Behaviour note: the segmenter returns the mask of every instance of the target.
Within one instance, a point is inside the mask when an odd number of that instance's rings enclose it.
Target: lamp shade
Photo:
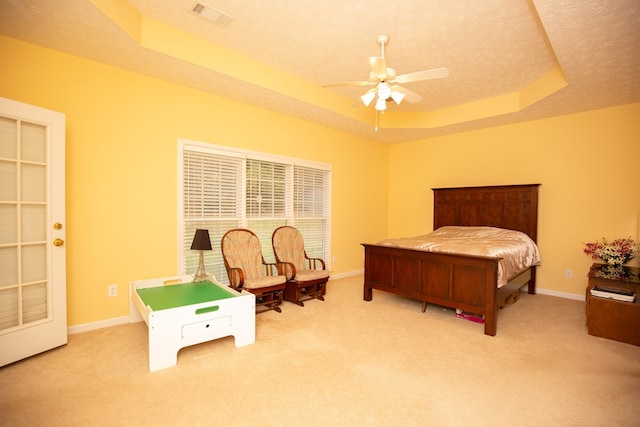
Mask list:
[[[376,95],[375,90],[370,90],[372,91],[369,91],[363,95],[361,97],[362,102],[368,107],[375,97]]]
[[[391,97],[395,102],[398,106],[401,103],[405,96],[405,94],[395,90],[394,89],[391,93]]]
[[[193,241],[191,247],[192,250],[212,250],[212,247],[210,239],[208,229],[197,229],[195,233]]]

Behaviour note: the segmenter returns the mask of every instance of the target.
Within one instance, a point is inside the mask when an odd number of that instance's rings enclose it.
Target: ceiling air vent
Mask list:
[[[234,19],[231,16],[219,10],[202,3],[197,2],[192,5],[191,12],[221,27],[225,27]]]

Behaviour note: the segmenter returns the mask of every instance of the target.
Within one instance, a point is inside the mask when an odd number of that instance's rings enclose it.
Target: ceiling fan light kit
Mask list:
[[[364,105],[368,107],[373,100],[376,96],[376,94],[375,89],[371,89],[373,90],[370,90],[360,97]]]
[[[378,85],[377,88],[377,92],[379,100],[380,99],[386,100],[387,99],[391,96],[391,90],[387,83],[385,81],[381,81]]]
[[[415,93],[405,88],[399,86],[395,83],[406,83],[424,80],[443,78],[448,77],[449,73],[448,69],[444,68],[438,68],[410,73],[397,76],[394,68],[387,67],[385,56],[384,57],[385,44],[389,42],[390,37],[384,34],[377,36],[376,41],[381,47],[381,55],[378,57],[369,57],[369,63],[371,68],[368,81],[326,84],[322,87],[349,86],[375,86],[360,97],[364,105],[368,107],[375,98],[376,100],[374,106],[376,113],[376,121],[375,130],[378,131],[378,112],[383,112],[387,109],[386,101],[393,100],[398,106],[405,99],[411,103],[416,103],[422,101],[422,96]]]
[[[394,102],[396,102],[397,105],[400,105],[405,96],[403,93],[399,92],[392,87],[391,95],[390,95]]]

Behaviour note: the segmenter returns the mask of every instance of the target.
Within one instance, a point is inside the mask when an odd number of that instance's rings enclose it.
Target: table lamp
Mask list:
[[[195,233],[193,241],[191,246],[191,250],[199,250],[199,263],[197,271],[194,277],[194,282],[199,282],[203,281],[208,280],[207,274],[205,270],[204,258],[203,253],[204,250],[212,250],[208,229],[197,229]]]

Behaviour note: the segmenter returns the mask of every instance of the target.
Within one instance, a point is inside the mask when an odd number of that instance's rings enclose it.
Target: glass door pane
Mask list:
[[[47,127],[39,124],[0,116],[0,328],[0,332],[28,326],[34,322],[49,318],[49,282],[47,266],[47,234],[46,229],[47,217]]]

